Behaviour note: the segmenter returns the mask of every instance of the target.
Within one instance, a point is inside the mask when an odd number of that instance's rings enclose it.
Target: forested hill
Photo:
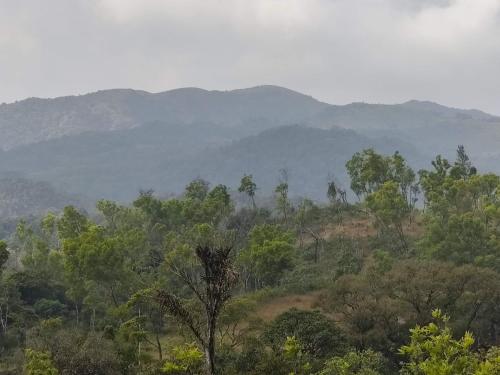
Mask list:
[[[143,91],[124,89],[107,90],[80,96],[72,96],[49,99],[32,98],[10,104],[0,105],[0,130],[3,136],[0,140],[0,148],[7,149],[26,144],[58,138],[67,135],[74,135],[90,131],[111,131],[131,128],[157,121],[165,121],[178,124],[189,124],[201,122],[233,127],[261,129],[303,121],[329,106],[310,97],[284,88],[272,86],[263,86],[247,89],[228,91],[209,91],[196,88],[183,88],[154,94]]]
[[[76,197],[58,190],[48,183],[44,182],[39,182],[13,176],[8,177],[0,178],[0,218],[20,218],[33,215],[43,215],[52,210],[60,210],[65,206],[71,204],[80,207],[83,203]]]
[[[260,86],[255,88],[227,91],[210,91],[194,88],[178,89],[155,94],[132,90],[107,90],[85,95],[47,99],[32,98],[11,104],[0,105],[0,149],[0,176],[15,174],[36,181],[43,181],[71,194],[83,194],[92,201],[102,198],[130,201],[140,189],[153,189],[161,194],[179,193],[192,178],[204,177],[214,184],[224,183],[233,188],[243,173],[253,173],[261,186],[260,194],[271,194],[278,178],[278,170],[287,168],[291,177],[290,190],[294,195],[308,195],[315,199],[325,199],[326,176],[332,174],[342,185],[348,185],[343,171],[345,160],[357,150],[371,146],[383,153],[404,152],[415,169],[428,165],[436,153],[451,157],[458,144],[463,144],[478,166],[487,171],[499,172],[500,118],[475,110],[454,109],[428,102],[413,101],[392,105],[356,103],[340,106],[323,103],[309,96],[276,86]]]
[[[284,126],[268,130],[256,135],[230,141],[229,132],[211,126],[212,132],[207,131],[207,127],[201,124],[189,128],[158,123],[142,127],[109,133],[87,133],[22,147],[6,152],[0,160],[0,173],[14,170],[23,171],[28,177],[38,180],[44,179],[69,191],[95,199],[103,198],[130,201],[136,196],[138,191],[152,188],[159,193],[180,192],[191,180],[200,177],[214,183],[223,183],[235,190],[243,173],[253,174],[260,187],[261,194],[270,195],[278,181],[280,169],[286,168],[290,176],[290,190],[293,195],[306,195],[319,200],[326,200],[326,185],[329,177],[335,177],[342,186],[349,187],[344,165],[350,155],[363,148],[374,147],[382,153],[393,153],[396,149],[404,152],[415,165],[424,159],[410,144],[389,138],[376,138],[363,136],[351,130],[336,128],[326,130],[301,126]]]

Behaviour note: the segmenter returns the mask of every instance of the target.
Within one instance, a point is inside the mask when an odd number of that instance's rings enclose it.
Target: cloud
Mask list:
[[[277,84],[308,93],[328,102],[343,103],[354,101],[399,102],[414,98],[431,100],[462,107],[476,107],[500,114],[500,77],[497,73],[500,62],[500,0],[154,0],[49,0],[42,2],[35,0],[3,0],[0,16],[0,101],[10,101],[29,96],[54,96],[114,87],[129,87],[157,91],[183,86],[196,86],[211,89],[227,89],[264,84]]]

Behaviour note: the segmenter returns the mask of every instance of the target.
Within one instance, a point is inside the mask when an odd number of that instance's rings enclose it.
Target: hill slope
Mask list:
[[[380,105],[357,103],[341,106],[325,104],[305,95],[277,86],[261,86],[253,88],[229,91],[209,91],[193,88],[178,89],[155,94],[132,90],[108,90],[86,95],[51,99],[29,99],[12,104],[0,105],[0,150],[0,176],[13,173],[40,181],[48,181],[71,193],[82,194],[92,199],[109,198],[126,201],[132,199],[140,189],[153,188],[159,192],[179,192],[190,179],[201,176],[215,183],[224,183],[236,188],[242,173],[253,173],[264,192],[271,192],[276,182],[279,168],[289,168],[292,193],[324,199],[324,192],[319,187],[325,185],[328,174],[333,174],[347,186],[343,164],[353,153],[365,147],[376,147],[380,152],[391,153],[397,150],[408,156],[414,167],[428,166],[437,152],[452,158],[458,144],[463,144],[478,167],[499,173],[500,118],[479,111],[450,108],[429,102],[412,101],[394,105]]]
[[[291,176],[291,192],[300,195],[310,195],[324,200],[324,192],[318,190],[325,186],[329,173],[346,183],[344,167],[345,162],[354,152],[367,147],[374,147],[382,152],[391,153],[398,149],[417,160],[423,159],[411,145],[387,138],[381,139],[362,136],[351,130],[333,128],[328,130],[296,126],[285,126],[230,142],[222,136],[228,132],[222,129],[212,132],[212,138],[200,136],[205,126],[201,124],[191,127],[155,123],[143,127],[118,131],[111,133],[88,133],[35,144],[4,152],[0,160],[0,174],[15,171],[21,171],[30,178],[49,180],[68,191],[86,195],[94,199],[109,198],[127,201],[134,198],[140,189],[152,188],[161,193],[179,193],[188,182],[197,177],[202,177],[214,183],[223,183],[236,188],[243,173],[253,173],[263,193],[272,193],[280,169],[288,168]]]
[[[44,182],[39,182],[17,177],[4,177],[0,179],[0,219],[25,217],[35,215],[42,215],[50,211],[56,211],[62,209],[65,205],[72,204],[77,206],[81,204],[80,200],[73,196],[60,191],[56,189],[48,183]]]
[[[211,123],[227,127],[247,127],[259,130],[275,126],[299,122],[329,106],[310,97],[284,88],[273,86],[261,86],[255,88],[227,91],[210,91],[194,88],[178,89],[155,94],[146,92],[126,89],[107,90],[80,96],[72,96],[49,99],[32,98],[14,103],[0,105],[0,131],[3,135],[0,141],[0,148],[8,149],[23,145],[91,131],[110,131],[133,128],[150,122],[163,121],[179,124],[189,124],[198,122]]]
[[[459,144],[464,144],[474,157],[486,157],[496,152],[500,141],[500,117],[493,116],[476,110],[466,110],[447,107],[435,103],[418,101],[413,100],[402,104],[388,105],[357,103],[341,106],[330,106],[308,120],[308,125],[326,128],[332,125],[353,129],[363,134],[380,136],[387,135],[405,140],[413,144],[422,151],[429,154],[436,153],[448,154],[453,152]]]

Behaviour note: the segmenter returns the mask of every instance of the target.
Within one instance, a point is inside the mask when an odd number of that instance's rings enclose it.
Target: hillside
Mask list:
[[[133,199],[139,190],[152,188],[160,193],[180,193],[188,182],[197,177],[202,177],[213,183],[223,183],[235,189],[243,173],[253,173],[263,194],[270,194],[277,182],[279,170],[286,167],[290,174],[291,193],[298,195],[310,195],[317,199],[325,199],[324,191],[329,173],[346,185],[344,167],[345,162],[354,152],[367,147],[374,147],[383,153],[391,153],[398,149],[408,155],[413,162],[424,159],[411,146],[394,140],[365,137],[353,131],[336,128],[327,130],[297,126],[284,126],[262,132],[257,135],[231,141],[230,131],[210,126],[211,132],[207,131],[207,125],[199,124],[189,127],[155,123],[143,127],[107,133],[87,133],[26,146],[5,152],[0,160],[0,174],[21,171],[29,178],[49,180],[69,191],[95,199],[106,198],[127,201]]]
[[[289,176],[290,191],[292,195],[307,196],[320,200],[326,200],[326,188],[328,179],[333,176],[345,189],[349,187],[345,166],[346,161],[356,152],[362,149],[372,147],[382,153],[391,154],[397,150],[406,155],[413,165],[423,166],[426,160],[411,144],[387,137],[381,138],[364,136],[354,131],[334,127],[326,130],[296,125],[281,127],[265,131],[255,136],[245,138],[211,152],[201,155],[191,163],[193,167],[190,176],[200,176],[210,181],[221,182],[236,187],[243,173],[252,174],[263,193],[271,193],[278,182],[280,169],[286,168]]]
[[[363,134],[380,136],[385,135],[396,137],[411,143],[424,152],[429,154],[436,153],[448,154],[453,152],[458,144],[464,144],[474,158],[485,158],[497,152],[497,146],[500,141],[500,117],[493,116],[477,110],[468,110],[452,108],[429,102],[413,100],[405,103],[392,105],[357,103],[341,106],[330,106],[308,120],[308,125],[326,128],[333,125],[356,130]]]
[[[429,102],[413,101],[392,105],[357,103],[342,106],[325,104],[305,95],[277,86],[260,86],[253,88],[229,91],[210,91],[194,88],[178,89],[155,94],[133,90],[108,90],[85,95],[50,99],[29,99],[11,104],[0,105],[0,149],[0,176],[13,173],[40,181],[48,181],[69,192],[84,195],[92,199],[107,198],[127,201],[133,198],[139,190],[152,188],[161,193],[179,193],[190,179],[200,177],[235,188],[242,173],[253,173],[263,194],[269,194],[276,183],[279,169],[288,168],[290,175],[291,193],[298,195],[309,195],[317,199],[324,199],[323,188],[329,174],[345,184],[344,162],[355,152],[366,147],[374,147],[387,154],[398,150],[405,154],[416,169],[428,165],[437,153],[451,158],[458,144],[463,144],[478,168],[499,173],[500,118],[475,110],[456,109]]]
[[[66,205],[71,204],[79,206],[82,202],[74,196],[60,191],[56,189],[48,183],[44,182],[39,182],[17,177],[5,177],[0,179],[0,219],[3,220],[7,218],[17,218],[40,215],[44,214],[50,211],[56,211],[61,209]]]
[[[210,91],[194,88],[183,88],[155,94],[142,91],[123,89],[107,90],[84,95],[46,99],[32,98],[10,104],[0,105],[0,130],[3,135],[0,141],[0,148],[9,149],[22,145],[59,138],[63,136],[76,135],[90,131],[110,131],[128,129],[156,121],[165,121],[178,124],[190,124],[200,122],[217,124],[226,127],[249,127],[255,130],[302,121],[328,106],[308,96],[284,88],[272,86],[263,86],[247,89],[228,91]]]

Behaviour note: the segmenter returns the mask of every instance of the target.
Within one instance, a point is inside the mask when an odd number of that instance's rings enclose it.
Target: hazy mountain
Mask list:
[[[242,173],[253,173],[263,193],[270,192],[277,181],[279,168],[289,168],[291,193],[322,198],[328,174],[332,174],[347,187],[344,168],[345,161],[355,152],[366,147],[374,147],[382,152],[391,153],[398,150],[407,156],[416,168],[428,165],[437,152],[452,158],[458,144],[464,144],[478,167],[499,172],[500,118],[479,111],[450,108],[435,103],[415,101],[392,105],[357,103],[341,106],[325,104],[303,94],[275,86],[262,86],[254,88],[229,91],[209,91],[193,88],[179,89],[156,94],[131,90],[108,90],[86,95],[49,99],[29,99],[11,104],[0,105],[0,146],[6,150],[0,153],[0,176],[13,173],[38,181],[47,181],[60,190],[83,195],[91,199],[108,198],[129,201],[142,189],[152,188],[162,193],[179,192],[190,179],[203,176],[214,183],[224,183],[236,188]]]
[[[302,121],[329,106],[308,96],[284,88],[273,86],[260,86],[254,88],[229,91],[210,91],[194,88],[183,88],[154,94],[143,91],[124,89],[107,90],[80,96],[72,96],[49,99],[32,98],[10,104],[0,104],[0,148],[9,149],[22,145],[90,131],[111,131],[136,127],[148,123],[159,121],[179,124],[204,123],[212,123],[220,126],[241,128],[254,131]]]
[[[179,169],[186,168],[185,160],[198,154],[203,150],[217,147],[231,141],[231,131],[207,124],[175,125],[163,123],[151,123],[138,128],[119,130],[112,132],[89,132],[18,147],[0,154],[0,175],[18,172],[29,178],[49,181],[62,189],[95,198],[110,198],[124,200],[132,199],[140,189],[154,188],[163,191],[172,191],[171,186],[175,186],[176,181],[168,181],[165,186],[159,186],[158,182],[169,168]]]
[[[28,178],[45,179],[66,190],[96,199],[103,198],[117,199],[126,201],[134,198],[140,189],[152,188],[161,193],[179,193],[189,181],[197,177],[202,177],[214,183],[224,183],[234,188],[238,186],[239,180],[244,173],[253,173],[263,193],[271,193],[277,181],[279,169],[288,168],[291,178],[291,192],[300,195],[311,195],[319,199],[325,198],[323,190],[329,174],[333,175],[346,185],[344,162],[355,152],[367,147],[374,147],[382,152],[391,153],[397,149],[409,156],[411,160],[419,161],[423,159],[411,145],[393,139],[368,137],[360,135],[354,131],[337,128],[327,130],[300,126],[286,126],[268,130],[256,135],[229,142],[221,135],[229,133],[225,130],[200,124],[189,127],[156,123],[139,128],[129,129],[108,133],[87,133],[17,148],[4,153],[0,160],[0,174],[21,170]]]
[[[333,178],[345,188],[349,188],[349,182],[345,169],[345,163],[355,152],[371,147],[382,153],[391,154],[398,150],[403,153],[415,167],[422,167],[427,160],[410,144],[386,137],[380,138],[363,136],[354,131],[334,127],[327,130],[302,126],[286,126],[265,131],[255,136],[245,138],[216,150],[200,155],[191,162],[192,172],[187,177],[199,176],[210,181],[216,181],[236,188],[243,173],[252,174],[262,192],[270,194],[278,183],[280,169],[286,169],[289,175],[290,193],[322,200],[326,200],[326,189],[328,178]]]
[[[435,103],[415,100],[401,104],[389,105],[358,103],[341,106],[329,106],[307,121],[311,126],[326,127],[333,125],[356,130],[362,134],[375,135],[388,135],[402,139],[412,143],[426,153],[450,153],[455,150],[458,144],[464,144],[473,156],[483,157],[497,150],[500,139],[500,117],[493,116],[477,110],[466,110],[446,107]]]
[[[47,182],[38,182],[22,178],[12,176],[0,178],[0,219],[25,217],[35,215],[42,215],[50,211],[56,211],[62,209],[65,205],[72,204],[77,206],[81,205],[81,201],[74,196],[63,192],[56,189]]]

